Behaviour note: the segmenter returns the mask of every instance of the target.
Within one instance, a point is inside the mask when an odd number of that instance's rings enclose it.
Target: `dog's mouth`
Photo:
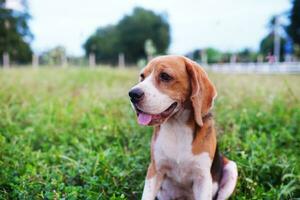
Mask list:
[[[135,106],[136,111],[138,120],[138,123],[141,125],[150,125],[158,123],[162,121],[171,115],[177,106],[179,104],[176,102],[174,102],[164,111],[158,114],[150,114],[143,111]]]

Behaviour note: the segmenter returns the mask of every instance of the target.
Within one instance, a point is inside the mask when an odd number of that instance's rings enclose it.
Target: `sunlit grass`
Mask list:
[[[0,70],[0,199],[124,199],[138,199],[141,194],[145,173],[149,159],[149,148],[151,129],[138,126],[127,97],[128,90],[138,79],[138,69],[115,69],[105,68],[97,69],[75,68],[62,69],[58,68],[30,69],[18,69]],[[219,143],[223,153],[237,162],[240,176],[237,189],[232,199],[289,199],[300,197],[300,101],[300,76],[292,75],[234,75],[209,73],[218,90],[218,97],[215,103],[214,112],[219,134]]]

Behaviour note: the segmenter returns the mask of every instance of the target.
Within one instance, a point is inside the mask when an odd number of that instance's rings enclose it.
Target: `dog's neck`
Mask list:
[[[189,125],[189,126],[194,124],[193,111],[192,105],[190,101],[185,101],[187,102],[182,103],[177,112],[172,115],[172,116],[160,125],[163,127],[170,126],[182,126]],[[194,127],[192,126],[191,128],[193,129]]]
[[[196,129],[198,125],[197,125],[194,117],[194,113],[192,105],[193,104],[189,101],[185,101],[187,102],[182,103],[182,105],[176,113],[170,118],[161,125],[170,125],[175,123],[178,124],[183,125],[187,125],[191,127],[192,129]],[[203,123],[212,118],[212,114],[213,113],[209,112],[208,113],[202,116],[202,119]]]

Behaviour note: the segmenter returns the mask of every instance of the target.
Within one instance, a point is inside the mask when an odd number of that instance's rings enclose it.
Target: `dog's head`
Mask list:
[[[161,56],[150,61],[146,67],[140,72],[140,82],[129,91],[129,95],[138,117],[138,123],[142,125],[157,125],[162,123],[170,118],[181,109],[183,108],[185,104],[190,102],[192,106],[196,123],[200,126],[203,126],[202,117],[209,112],[213,104],[213,101],[217,94],[214,86],[203,69],[195,62],[185,57],[179,56]]]

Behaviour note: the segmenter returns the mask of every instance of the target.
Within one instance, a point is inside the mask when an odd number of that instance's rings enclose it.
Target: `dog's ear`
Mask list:
[[[213,101],[217,94],[215,87],[209,79],[207,74],[206,73],[200,66],[200,65],[193,61],[187,58],[184,58],[187,72],[190,78],[191,89],[190,100],[191,100],[194,112],[194,116],[197,124],[201,127],[203,124],[202,117],[206,115],[209,112],[213,105]]]

